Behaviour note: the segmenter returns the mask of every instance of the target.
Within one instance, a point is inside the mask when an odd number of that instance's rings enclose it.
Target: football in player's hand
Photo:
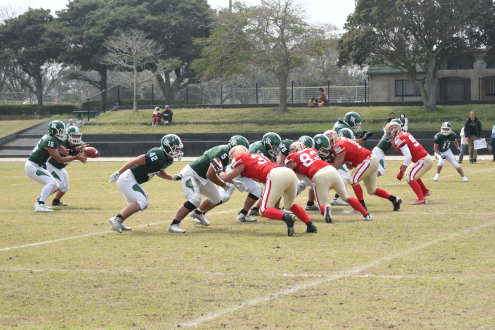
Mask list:
[[[100,156],[98,150],[92,147],[87,147],[83,149],[84,153],[90,158],[96,158]]]

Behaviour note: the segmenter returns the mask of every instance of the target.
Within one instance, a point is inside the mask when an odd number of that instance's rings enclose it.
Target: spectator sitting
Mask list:
[[[390,118],[388,118],[388,123],[392,122],[390,121],[396,118],[395,117],[395,116],[393,112],[390,113]]]
[[[162,116],[165,124],[167,125],[172,122],[172,119],[173,113],[169,106],[167,105],[166,104],[165,109],[162,113]]]
[[[408,130],[408,120],[404,113],[401,113],[400,118],[400,119],[402,123],[402,130],[405,132],[409,131]]]
[[[318,103],[321,103],[321,105],[318,104],[318,106],[323,106],[324,101],[325,102],[329,102],[327,98],[327,97],[326,93],[325,93],[323,88],[319,88],[320,92],[320,97],[318,99]]]
[[[77,122],[77,126],[79,126],[79,127],[83,125],[83,122],[82,117],[79,117]]]
[[[156,107],[153,113],[152,120],[153,120],[152,125],[152,126],[156,126],[160,121],[161,117],[161,113],[159,107]]]
[[[316,107],[318,103],[316,99],[317,98],[311,98],[308,103],[308,106],[311,107]]]
[[[67,131],[70,127],[75,126],[72,119],[70,119],[69,122],[66,127],[66,129]]]

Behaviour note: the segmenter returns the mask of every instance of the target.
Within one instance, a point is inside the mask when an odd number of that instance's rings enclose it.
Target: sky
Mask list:
[[[330,23],[336,26],[337,28],[342,29],[348,15],[354,11],[355,5],[355,0],[300,0],[301,4],[305,5],[307,13],[308,22],[321,23]],[[50,9],[53,14],[58,10],[65,8],[69,0],[20,0],[16,1],[12,0],[0,0],[3,4],[7,3],[21,5],[25,4],[26,7]],[[212,8],[228,7],[229,3],[229,0],[208,0],[208,2]],[[258,4],[260,0],[244,0],[248,4]]]

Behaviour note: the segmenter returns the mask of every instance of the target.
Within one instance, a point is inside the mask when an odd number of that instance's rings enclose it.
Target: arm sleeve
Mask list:
[[[405,159],[403,165],[407,166],[411,163],[412,157],[409,149],[407,144],[404,144],[400,149],[400,150],[405,157]]]
[[[146,165],[150,166],[152,162],[152,161],[149,155],[147,154],[145,154],[145,157]]]

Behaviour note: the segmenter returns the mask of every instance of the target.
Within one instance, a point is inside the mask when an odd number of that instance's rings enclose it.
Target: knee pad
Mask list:
[[[263,189],[261,186],[257,185],[252,189],[247,191],[249,192],[248,196],[256,200],[257,200],[262,197]]]
[[[147,200],[143,201],[138,201],[138,203],[142,212],[143,211],[149,206],[149,201]]]
[[[258,196],[257,196],[251,193],[249,193],[248,196],[250,198],[257,201],[261,197],[261,193],[259,198]],[[260,189],[260,193],[262,192],[261,190],[261,186]]]
[[[191,211],[195,210],[199,205],[199,203],[197,204],[198,206],[196,206],[192,203],[190,201],[187,201],[184,203],[184,207],[190,211]]]
[[[222,199],[221,198],[213,200],[213,199],[208,198],[208,202],[209,201],[211,205],[216,205],[220,203],[221,201],[222,203]]]
[[[231,196],[227,194],[224,195],[224,197],[223,195],[220,203],[227,203],[230,199]],[[209,201],[211,202],[210,199]]]
[[[198,207],[200,207],[199,206],[201,202],[201,195],[199,194],[188,194],[188,202],[193,205],[195,206],[194,209]]]
[[[445,160],[441,158],[438,160],[438,166],[444,166]]]

